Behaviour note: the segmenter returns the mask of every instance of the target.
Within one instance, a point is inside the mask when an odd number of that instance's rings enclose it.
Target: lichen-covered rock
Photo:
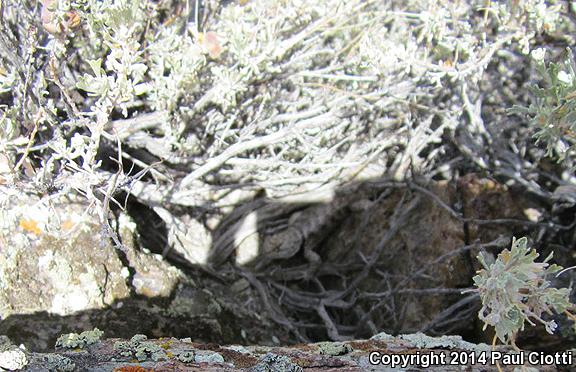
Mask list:
[[[128,262],[134,273],[131,279],[131,283],[136,293],[150,298],[159,297],[170,297],[178,282],[184,279],[182,272],[161,258],[162,256],[148,252],[145,250],[138,250],[133,242],[137,232],[136,225],[129,216],[125,214],[121,214],[118,219],[119,231],[119,235],[126,248],[125,251]]]
[[[57,354],[47,354],[44,359],[45,363],[45,367],[48,371],[52,372],[71,372],[75,370],[76,366],[74,362],[70,359],[64,356]]]
[[[289,357],[281,355],[276,354],[269,352],[265,356],[261,358],[260,362],[249,371],[254,372],[302,372],[303,368],[293,362]]]
[[[352,347],[347,344],[339,342],[324,342],[316,344],[321,354],[336,356],[346,354],[352,351]]]
[[[26,355],[24,351],[18,348],[13,348],[13,349],[0,352],[0,370],[7,370],[11,371],[18,370],[24,368],[28,364],[28,360]]]
[[[135,357],[139,361],[144,361],[149,359],[155,361],[166,359],[168,358],[164,350],[159,346],[151,342],[146,342],[147,338],[145,335],[134,335],[130,341],[119,341],[114,344],[114,348],[121,356],[129,358]]]
[[[129,288],[121,274],[122,264],[107,237],[102,236],[102,230],[96,216],[92,214],[88,205],[79,201],[51,200],[21,193],[17,195],[9,195],[10,200],[0,200],[0,204],[10,206],[2,209],[0,220],[0,240],[4,249],[0,259],[0,313],[2,319],[12,314],[20,314],[47,311],[54,314],[65,315],[85,309],[102,308],[117,300],[129,296]]]
[[[431,349],[434,348],[442,348],[468,350],[487,351],[491,349],[489,345],[481,343],[479,344],[474,344],[464,341],[461,336],[450,336],[432,337],[419,332],[414,334],[406,334],[398,336],[401,339],[410,342],[414,347]]]
[[[224,358],[218,353],[211,352],[207,353],[205,352],[203,353],[199,353],[195,355],[195,359],[194,359],[196,363],[224,363]]]
[[[195,356],[193,352],[189,351],[185,351],[178,354],[177,357],[178,360],[184,363],[189,363],[195,361]]]
[[[250,352],[246,347],[239,345],[231,345],[224,347],[229,350],[235,351],[242,354],[249,354]]]
[[[458,338],[447,337],[436,338],[418,334],[411,338],[407,335],[395,337],[380,333],[372,339],[348,341],[334,344],[337,352],[331,354],[318,352],[319,344],[303,344],[286,347],[246,346],[240,351],[233,351],[234,347],[215,344],[202,344],[173,338],[165,339],[149,339],[142,335],[137,335],[129,339],[108,339],[88,346],[81,351],[66,349],[62,349],[52,353],[28,353],[29,362],[22,370],[27,372],[58,371],[83,371],[92,372],[115,371],[137,371],[230,372],[234,371],[267,372],[308,372],[339,371],[354,372],[399,370],[388,365],[375,365],[371,363],[370,354],[374,352],[378,355],[398,356],[438,354],[446,355],[446,363],[435,365],[433,371],[456,372],[464,370],[472,372],[495,371],[497,366],[478,363],[473,364],[469,358],[454,365],[448,363],[452,360],[451,351],[468,353],[472,350],[476,352],[489,353],[492,349],[486,350],[483,345],[478,346],[464,342]],[[525,365],[516,367],[529,371],[534,368],[539,371],[552,372],[558,371],[562,368],[573,369],[571,365],[533,365],[526,361]],[[430,370],[420,362],[416,360],[409,363],[407,370],[414,371]],[[503,353],[517,352],[511,348],[496,346],[494,350]],[[154,357],[159,350],[163,351]]]
[[[13,344],[9,338],[4,335],[0,335],[0,370],[2,371],[7,370],[11,371],[15,370],[19,370],[25,367],[29,362],[28,357],[24,351]]]
[[[78,348],[83,348],[88,345],[92,345],[100,340],[100,338],[104,333],[97,328],[90,331],[85,331],[79,334],[75,333],[64,334],[57,339],[56,346],[58,348],[69,348],[73,349]]]

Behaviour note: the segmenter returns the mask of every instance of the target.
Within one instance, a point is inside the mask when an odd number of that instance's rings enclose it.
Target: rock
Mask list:
[[[104,333],[97,328],[93,329],[95,330],[89,331],[85,331],[79,334],[75,333],[64,334],[57,339],[56,344],[56,348],[60,348],[81,349],[88,345],[98,342],[103,334]]]
[[[221,354],[215,353],[200,353],[195,355],[194,361],[197,363],[224,363],[224,359]]]
[[[193,352],[187,351],[183,351],[185,352],[182,352],[177,355],[177,359],[181,362],[186,363],[190,363],[195,361],[195,357]]]
[[[335,233],[323,244],[320,253],[324,261],[336,266],[342,262],[359,264],[359,253],[368,261],[373,254],[379,254],[377,264],[381,273],[385,273],[389,279],[385,280],[380,276],[374,275],[367,277],[358,289],[363,292],[386,293],[387,289],[399,287],[401,290],[433,288],[460,288],[469,286],[474,272],[465,253],[457,253],[458,249],[465,246],[463,223],[428,196],[415,192],[411,192],[406,188],[396,188],[389,191],[386,196],[373,201],[368,209],[352,209],[344,220],[334,229]],[[459,297],[452,295],[430,295],[426,296],[394,294],[390,293],[387,298],[394,298],[397,310],[403,308],[402,324],[388,325],[400,330],[418,329],[433,319]],[[436,182],[426,188],[446,205],[454,205],[458,200],[454,187],[446,182]],[[394,215],[401,215],[402,209],[411,203],[416,203],[411,212],[402,221],[394,222]],[[395,228],[394,223],[400,223],[397,230],[379,253],[376,251],[389,230]],[[376,323],[376,329],[387,329],[385,324]],[[369,190],[365,190],[364,198],[370,195]],[[382,318],[392,314],[382,313]],[[403,197],[405,203],[399,204]]]
[[[44,311],[60,315],[68,315],[81,310],[105,307],[117,300],[129,296],[129,288],[120,273],[123,266],[108,238],[102,236],[100,225],[95,222],[96,218],[85,211],[90,207],[82,203],[72,203],[55,200],[50,201],[23,194],[11,201],[15,206],[7,212],[0,238],[11,249],[0,257],[0,312],[3,319],[11,314],[20,314]]]
[[[419,332],[414,334],[407,334],[398,336],[398,338],[410,342],[414,347],[430,349],[437,348],[458,349],[463,350],[490,351],[490,346],[485,344],[474,344],[464,341],[461,336],[451,336],[431,337]]]
[[[0,352],[0,368],[3,370],[7,370],[11,371],[23,369],[28,363],[27,357],[23,350],[16,348],[11,349],[13,350],[8,350]]]
[[[90,309],[104,309],[115,302],[129,296],[130,290],[121,272],[123,266],[114,247],[110,243],[110,239],[102,235],[102,230],[97,217],[83,200],[58,199],[19,193],[7,189],[0,191],[0,246],[7,248],[0,257],[0,315],[4,321],[0,325],[0,332],[15,332],[14,336],[20,337],[30,334],[35,336],[33,348],[43,349],[54,345],[52,331],[61,332],[71,324],[64,324],[52,330],[29,323],[22,323],[11,330],[7,317],[47,313],[60,316],[68,316],[77,312]]]
[[[289,357],[269,352],[265,356],[261,358],[260,363],[250,369],[251,372],[303,372],[303,368],[292,361]]]
[[[48,354],[44,356],[44,363],[42,367],[51,372],[72,372],[76,370],[76,365],[70,358],[57,354]]]
[[[336,349],[347,352],[319,353],[318,344],[304,344],[288,347],[247,346],[240,352],[236,352],[230,347],[213,344],[204,344],[184,342],[177,339],[148,339],[142,335],[137,335],[129,339],[108,339],[88,346],[81,352],[65,349],[50,353],[28,353],[29,364],[23,366],[22,371],[32,372],[49,370],[68,371],[76,370],[89,372],[118,370],[193,371],[204,371],[297,372],[305,370],[309,372],[334,371],[356,372],[365,371],[390,371],[399,369],[390,365],[375,365],[370,362],[376,360],[406,359],[410,356],[444,355],[445,362],[434,365],[434,371],[456,372],[464,370],[474,372],[497,369],[494,363],[472,363],[470,359],[460,358],[455,366],[448,363],[456,356],[467,355],[473,350],[478,355],[490,356],[491,348],[486,349],[486,345],[477,345],[464,342],[460,339],[449,337],[435,338],[420,334],[395,337],[384,334],[380,334],[369,340],[356,340],[339,343]],[[522,366],[514,366],[528,370],[534,368],[539,371],[550,372],[572,368],[574,365],[537,365],[526,363]],[[428,370],[425,359],[414,359],[401,368],[416,371]],[[505,354],[513,352],[512,348],[497,346],[493,351]],[[143,358],[136,355],[139,349],[145,349]],[[154,350],[163,355],[154,358],[150,350]]]
[[[148,253],[137,249],[134,242],[137,235],[136,225],[129,216],[125,214],[121,214],[118,219],[119,229],[119,234],[126,247],[126,255],[128,262],[134,273],[131,279],[131,283],[137,294],[151,298],[158,297],[169,297],[176,287],[179,281],[184,280],[184,276],[182,272],[164,260],[160,255]]]
[[[482,178],[476,174],[472,173],[460,178],[458,182],[458,189],[463,202],[462,208],[464,217],[471,219],[487,220],[496,219],[513,219],[526,220],[524,210],[531,206],[527,199],[520,194],[511,192],[508,187],[492,179]],[[468,229],[469,241],[474,241],[478,239],[485,241],[490,241],[496,239],[501,235],[510,236],[510,227],[506,224],[496,224],[482,225],[472,222],[467,224]]]
[[[346,354],[352,351],[350,345],[339,342],[323,342],[317,344],[317,348],[318,347],[321,354],[336,356]]]
[[[144,335],[135,335],[128,341],[119,341],[115,342],[113,347],[122,357],[135,358],[140,362],[148,360],[158,361],[167,359],[167,355],[162,347],[156,343],[147,341],[147,337]]]

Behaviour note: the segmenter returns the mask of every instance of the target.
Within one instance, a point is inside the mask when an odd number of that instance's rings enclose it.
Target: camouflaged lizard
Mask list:
[[[239,208],[231,214],[221,228],[224,233],[215,240],[211,261],[215,266],[223,263],[241,244],[254,244],[253,235],[257,235],[258,253],[257,262],[255,266],[256,270],[264,269],[271,261],[279,259],[288,259],[294,257],[301,251],[304,257],[313,267],[317,267],[321,260],[316,250],[340,220],[346,216],[349,206],[361,198],[356,191],[358,187],[352,187],[344,190],[340,189],[335,197],[332,189],[325,188],[299,195],[294,195],[276,200],[264,199],[254,201]],[[257,223],[248,226],[242,223],[252,213],[256,214]]]

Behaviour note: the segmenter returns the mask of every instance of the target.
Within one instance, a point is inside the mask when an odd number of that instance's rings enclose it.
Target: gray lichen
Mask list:
[[[147,336],[142,334],[135,334],[131,339],[131,344],[136,345],[140,344],[142,342],[147,340]]]
[[[224,363],[224,358],[218,353],[215,352],[211,353],[207,353],[197,354],[195,357],[195,362],[198,363],[204,363],[202,362],[211,363]]]
[[[335,356],[343,355],[353,351],[352,347],[350,345],[339,342],[324,342],[316,344],[319,349],[320,353],[321,354]]]
[[[251,372],[303,372],[303,368],[296,364],[292,362],[289,357],[276,354],[272,353],[267,353],[260,361],[258,364],[250,369]]]
[[[70,359],[66,357],[56,354],[50,354],[45,356],[45,365],[48,371],[67,372],[71,372],[75,370],[75,363]]]
[[[94,344],[100,341],[101,336],[105,333],[96,328],[92,329],[94,330],[89,331],[85,331],[79,334],[75,333],[71,333],[62,335],[57,339],[56,344],[56,348],[68,348],[72,349],[79,348],[84,348],[85,346]]]
[[[190,363],[195,361],[195,357],[193,352],[191,351],[185,351],[178,354],[177,357],[178,360],[183,363]]]
[[[11,340],[6,336],[4,335],[0,335],[0,351],[5,351],[10,350],[16,347],[16,346],[12,344]]]
[[[387,342],[385,341],[391,342],[395,340],[395,337],[384,332],[381,332],[371,337],[371,340],[380,341],[382,341]]]
[[[6,336],[0,334],[0,370],[18,370],[23,368],[29,363],[28,358],[25,352],[13,344],[10,339]]]
[[[484,344],[473,344],[465,341],[459,336],[448,336],[434,337],[428,336],[422,333],[416,333],[414,334],[410,334],[400,335],[399,338],[409,342],[418,348],[425,348],[429,349],[438,348],[459,349],[477,351],[489,351],[491,346]]]
[[[251,354],[251,353],[246,347],[239,345],[230,345],[223,348],[230,350],[231,350],[244,354]]]
[[[153,343],[145,342],[138,346],[135,351],[135,355],[138,360],[141,361],[147,360],[149,358],[154,361],[158,361],[158,360],[167,358],[166,354],[162,348],[157,345]]]
[[[0,352],[0,370],[7,370],[11,371],[15,370],[19,370],[23,368],[28,364],[28,360],[26,355],[22,349],[15,348],[11,350],[7,350]]]
[[[118,351],[123,357],[135,357],[139,361],[144,361],[148,359],[155,361],[168,358],[164,350],[159,346],[152,342],[146,342],[147,338],[145,335],[134,335],[130,341],[119,341],[114,344],[114,350]]]
[[[114,343],[114,350],[118,352],[122,356],[127,357],[131,357],[132,355],[133,349],[130,344],[130,342],[124,341],[119,341]]]

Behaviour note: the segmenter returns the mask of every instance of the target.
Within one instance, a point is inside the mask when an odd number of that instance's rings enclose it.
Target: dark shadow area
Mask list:
[[[437,201],[405,183],[384,179],[348,184],[336,190],[322,189],[300,195],[292,195],[281,202],[264,198],[247,203],[230,214],[216,230],[210,262],[216,270],[233,271],[246,280],[257,295],[274,321],[286,327],[301,342],[366,338],[380,331],[396,334],[423,331],[433,334],[459,333],[474,339],[474,316],[478,309],[478,300],[468,295],[460,295],[461,289],[470,287],[473,273],[471,254],[480,248],[465,242],[464,222],[450,213],[461,214],[446,208],[460,203],[456,185],[436,184],[430,194],[439,194]]]
[[[63,334],[97,328],[103,330],[106,338],[130,338],[136,334],[144,334],[150,337],[158,338],[162,337],[191,338],[196,342],[233,344],[246,342],[241,335],[242,328],[250,329],[252,325],[248,319],[243,321],[228,309],[222,308],[215,312],[207,307],[217,304],[209,295],[201,290],[189,289],[187,295],[194,299],[194,304],[190,303],[186,312],[177,313],[178,308],[169,306],[170,302],[168,298],[158,298],[152,299],[141,296],[136,296],[116,302],[106,309],[81,311],[69,316],[61,316],[45,312],[23,315],[12,315],[0,322],[0,334],[6,335],[16,344],[23,344],[33,351],[52,351],[57,338]]]
[[[550,210],[552,205],[520,191],[520,187],[507,187],[493,179],[470,174],[455,181],[426,182],[416,179],[405,182],[394,182],[391,178],[349,183],[334,190],[324,188],[278,200],[262,197],[247,203],[227,216],[216,230],[210,261],[214,271],[233,272],[249,284],[245,296],[261,300],[252,305],[252,311],[261,312],[263,308],[275,322],[291,332],[299,342],[365,338],[382,331],[392,334],[422,332],[432,335],[457,334],[472,342],[491,342],[492,335],[483,331],[476,315],[480,305],[478,295],[461,291],[473,285],[472,278],[480,267],[476,258],[481,249],[496,254],[504,248],[509,248],[512,237],[529,236],[542,253],[549,251],[553,240],[562,240],[569,246],[575,244],[567,231],[575,231],[571,219],[557,219],[551,224],[526,218],[526,209]],[[557,350],[559,342],[566,345],[573,336],[553,335],[549,343],[537,342],[528,334],[518,344],[527,348]],[[559,262],[566,267],[573,265],[573,259],[567,254]],[[569,321],[559,320],[569,329]],[[535,334],[546,332],[536,328]]]

